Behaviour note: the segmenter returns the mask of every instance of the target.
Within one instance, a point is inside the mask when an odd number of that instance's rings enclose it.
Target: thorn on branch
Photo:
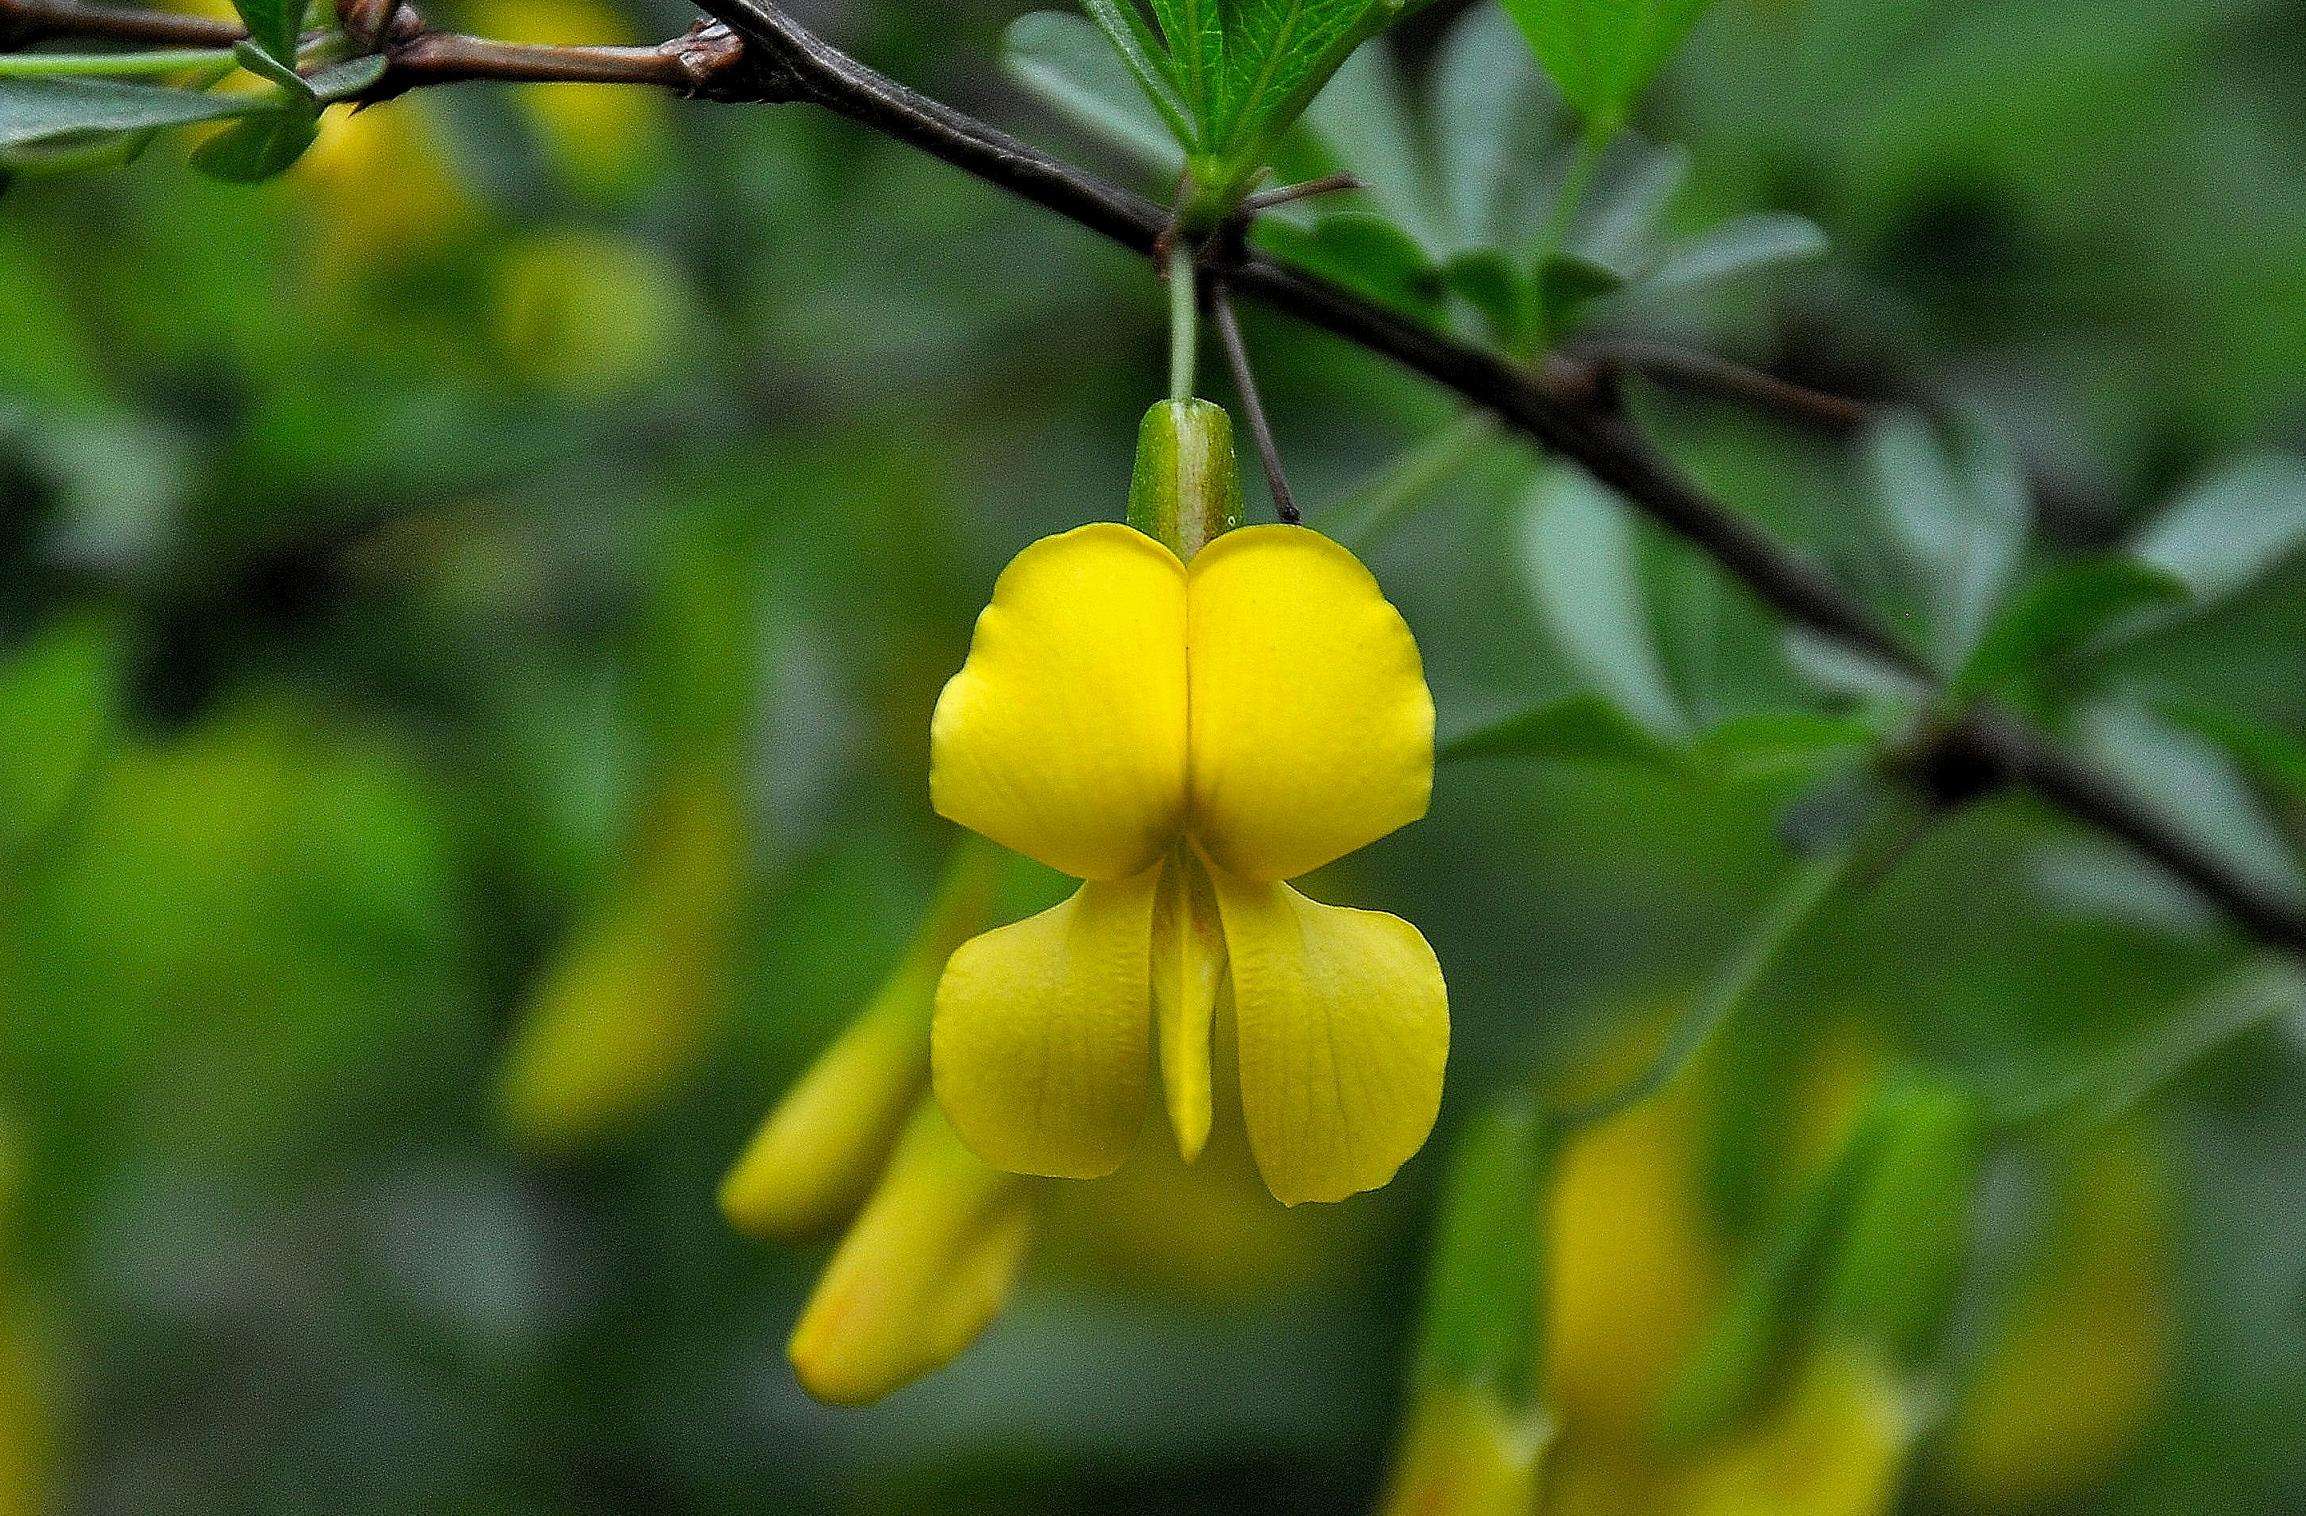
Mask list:
[[[1260,458],[1279,520],[1288,525],[1302,525],[1302,514],[1286,478],[1278,448],[1265,411],[1233,305],[1220,279],[1207,286],[1211,314],[1230,368],[1238,396]]]

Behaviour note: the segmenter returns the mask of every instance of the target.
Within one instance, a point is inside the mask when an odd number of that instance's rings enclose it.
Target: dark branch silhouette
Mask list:
[[[1630,425],[1616,401],[1618,376],[1631,371],[1659,383],[1843,428],[1860,419],[1850,405],[1717,360],[1645,346],[1525,367],[1426,327],[1329,281],[1259,253],[1232,236],[1205,259],[1227,288],[1389,359],[1455,393],[1580,466],[1654,521],[1685,538],[1790,622],[1844,643],[1928,684],[1936,681],[1920,655],[1814,563],[1687,478]],[[1098,178],[877,72],[816,36],[768,0],[703,0],[718,21],[653,49],[514,45],[425,29],[413,10],[383,2],[345,30],[374,39],[390,66],[368,98],[380,99],[423,85],[472,80],[642,83],[727,102],[809,102],[932,156],[1140,254],[1152,256],[1172,229],[1167,208]],[[1980,781],[1948,804],[2001,785],[2021,784],[2071,817],[2121,839],[2195,888],[2261,940],[2306,954],[2306,911],[2272,892],[2014,715],[1982,708],[1954,722],[1935,739],[1935,750],[1977,770]],[[0,38],[19,43],[65,36],[192,46],[225,45],[243,35],[237,26],[71,0],[0,0]],[[1908,774],[1928,774],[1948,764],[1908,763]]]

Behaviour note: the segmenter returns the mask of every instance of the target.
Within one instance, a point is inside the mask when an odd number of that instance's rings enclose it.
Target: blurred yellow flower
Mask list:
[[[1695,1162],[1699,1114],[1691,1081],[1572,1138],[1559,1155],[1546,1231],[1552,1249],[1547,1279],[1549,1335],[1547,1400],[1580,1438],[1632,1444],[1647,1428],[1671,1377],[1698,1339],[1720,1294],[1722,1269]]]
[[[789,1342],[789,1355],[798,1379],[811,1396],[838,1405],[870,1404],[949,1362],[972,1344],[1005,1305],[1025,1257],[1034,1225],[1031,1184],[985,1165],[960,1143],[932,1101],[922,1101],[879,1186],[829,1262]]]
[[[1876,1516],[1893,1508],[1913,1433],[1913,1419],[1892,1376],[1871,1354],[1849,1343],[1827,1342],[1816,1348],[1793,1382],[1758,1422],[1734,1434],[1726,1444],[1702,1457],[1685,1482],[1674,1508],[1688,1516]]]
[[[734,778],[720,766],[683,769],[667,779],[636,830],[637,849],[628,878],[577,931],[543,978],[515,1034],[501,1074],[499,1100],[505,1123],[522,1145],[545,1152],[580,1146],[651,1110],[690,1068],[723,1015],[734,918],[744,878],[745,823]]]
[[[319,268],[325,277],[341,279],[395,264],[438,248],[474,217],[475,204],[457,177],[422,101],[402,100],[362,110],[332,109],[322,115],[315,143],[289,173],[286,183],[302,188],[314,204],[313,231]]]
[[[1532,1516],[1537,1509],[1539,1471],[1550,1433],[1545,1418],[1508,1407],[1495,1394],[1471,1387],[1433,1383],[1415,1390],[1400,1454],[1379,1510],[1382,1516]]]
[[[2171,1293],[2172,1209],[2165,1158],[2144,1129],[2125,1127],[2080,1156],[2070,1171],[2045,1259],[1961,1400],[1947,1438],[1945,1472],[1948,1484],[1967,1504],[1999,1509],[2037,1508],[2071,1496],[2102,1479],[2136,1443],[2168,1380],[2174,1328]]]
[[[1222,1001],[1235,1019],[1243,1110],[1254,1156],[1271,1192],[1286,1203],[1340,1198],[1384,1184],[1427,1137],[1437,1111],[1449,1036],[1445,984],[1424,937],[1398,917],[1318,905],[1284,884],[1423,815],[1431,787],[1433,710],[1413,638],[1364,567],[1347,550],[1304,528],[1256,527],[1221,536],[1186,565],[1153,538],[1108,522],[1032,544],[1002,574],[965,664],[940,697],[932,729],[932,798],[941,815],[1086,882],[1067,903],[969,942],[954,954],[936,996],[932,1058],[937,1097],[964,1142],[997,1168],[1064,1178],[1111,1174],[1133,1148],[1149,1083],[1148,1023],[1158,1026],[1163,1090],[1181,1153],[1196,1156],[1210,1133],[1214,1025]]]
[[[523,380],[581,398],[603,397],[632,389],[664,371],[694,314],[685,277],[677,265],[635,239],[595,231],[564,229],[533,234],[514,244],[499,268],[494,314],[495,334],[508,366]]]

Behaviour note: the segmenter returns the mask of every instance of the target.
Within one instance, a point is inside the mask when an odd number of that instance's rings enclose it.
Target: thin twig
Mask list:
[[[1278,448],[1259,391],[1238,320],[1222,279],[1209,285],[1209,301],[1212,317],[1228,362],[1241,405],[1265,473],[1277,515],[1284,524],[1301,525],[1302,513],[1287,482]]]
[[[1721,357],[1654,342],[1628,339],[1578,349],[1575,359],[1639,376],[1661,387],[1698,397],[1727,401],[1837,433],[1855,432],[1869,421],[1869,408],[1857,401],[1819,391]]]
[[[1812,562],[1678,471],[1611,403],[1589,365],[1554,362],[1537,371],[1465,344],[1319,277],[1249,249],[1229,249],[1221,273],[1229,289],[1309,323],[1449,389],[1580,466],[1655,522],[1685,538],[1791,623],[1834,638],[1927,682],[1926,662],[1867,607]],[[399,42],[388,52],[395,65],[376,93],[459,79],[504,77],[653,83],[728,101],[808,101],[903,143],[1139,253],[1151,254],[1170,219],[1166,209],[1060,161],[983,122],[881,75],[812,34],[769,0],[703,0],[748,46],[733,51],[708,32],[665,45],[673,70],[618,49],[500,49],[505,44]],[[2074,817],[2122,839],[2203,894],[2263,940],[2306,954],[2306,912],[2244,875],[2164,818],[2015,718],[1990,710],[1959,725],[1956,734],[2000,750],[2005,774]],[[0,0],[0,35],[93,37],[192,46],[228,43],[241,35],[239,27],[68,0]]]

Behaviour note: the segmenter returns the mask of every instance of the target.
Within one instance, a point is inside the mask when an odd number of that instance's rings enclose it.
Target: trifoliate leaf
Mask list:
[[[1805,218],[1783,213],[1759,213],[1733,218],[1667,251],[1644,285],[1655,291],[1686,290],[1712,284],[1738,275],[1789,262],[1820,257],[1830,248],[1824,232]]]

